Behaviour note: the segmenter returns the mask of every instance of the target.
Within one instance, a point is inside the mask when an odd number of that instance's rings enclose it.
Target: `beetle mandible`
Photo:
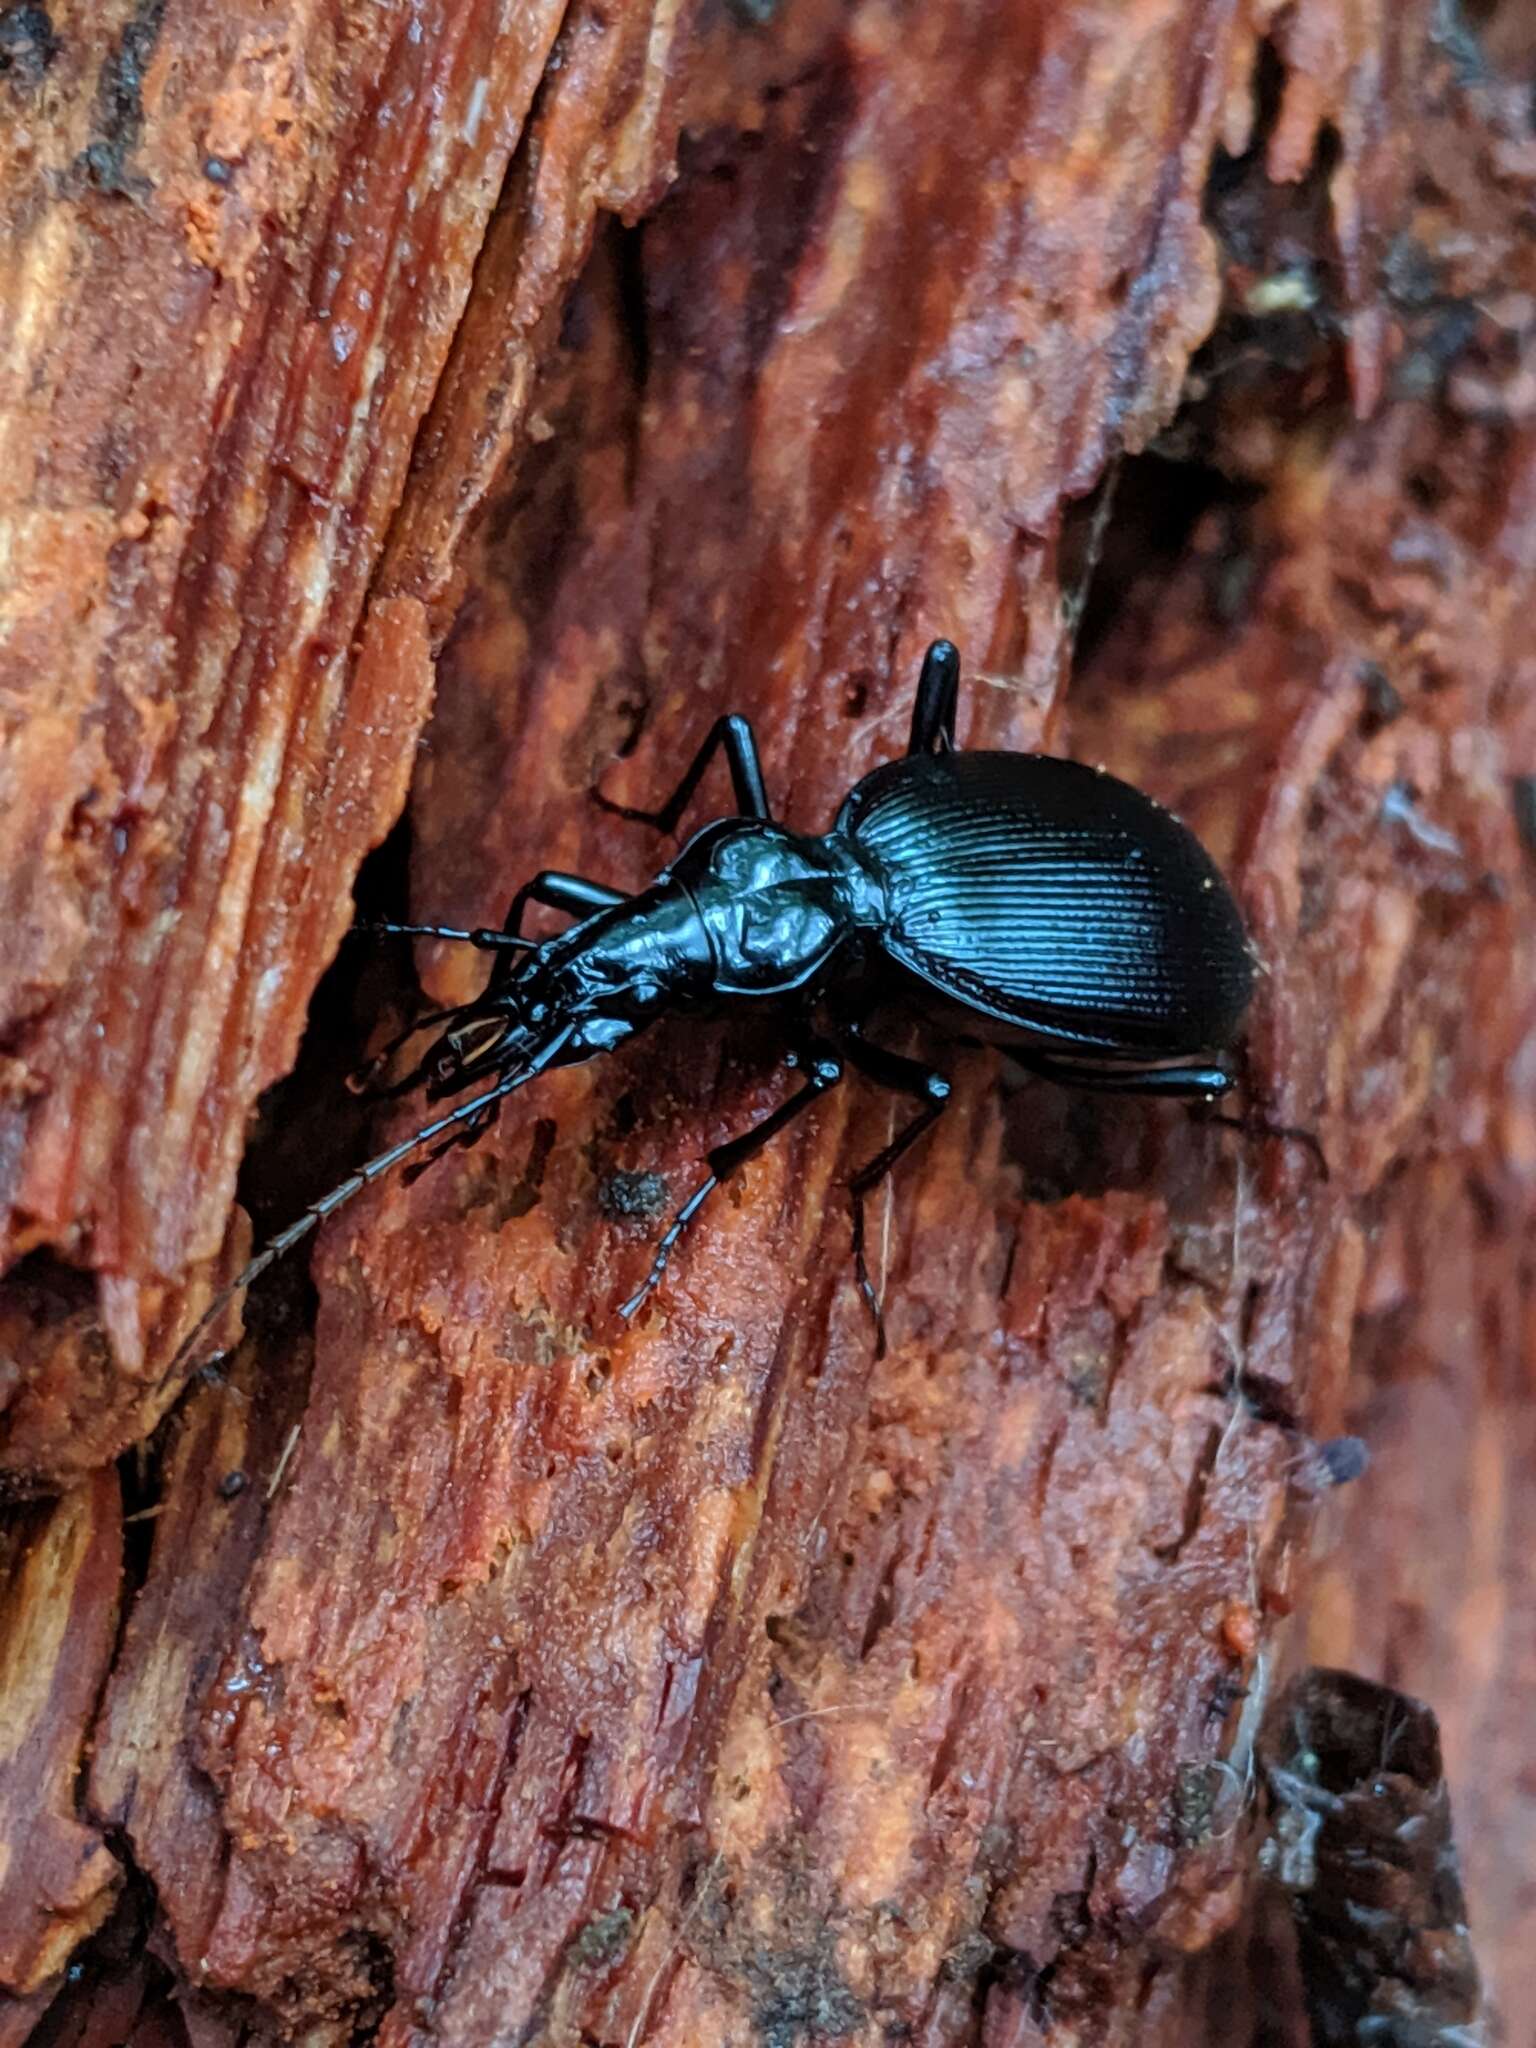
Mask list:
[[[707,1171],[659,1241],[647,1277],[619,1310],[631,1316],[661,1276],[679,1237],[710,1193],[852,1069],[917,1104],[908,1122],[850,1179],[856,1276],[884,1347],[883,1321],[863,1253],[863,1199],[943,1112],[950,1084],[940,1070],[879,1045],[866,1034],[872,1015],[896,998],[953,1040],[1001,1045],[1031,1071],[1090,1089],[1214,1098],[1234,1084],[1227,1057],[1253,991],[1253,961],[1238,910],[1217,869],[1193,833],[1146,795],[1106,773],[1054,756],[956,749],[960,655],[940,638],[923,660],[907,752],[857,781],[825,835],[796,834],[773,819],[750,723],[736,714],[718,718],[669,800],[653,813],[598,800],[618,815],[671,833],[717,752],[727,756],[737,814],[705,825],[648,886],[632,897],[577,875],[545,870],[517,891],[502,929],[378,923],[364,930],[460,941],[496,954],[486,990],[472,1002],[419,1018],[363,1070],[369,1078],[426,1025],[447,1026],[408,1074],[376,1092],[393,1096],[423,1084],[428,1101],[480,1091],[363,1165],[265,1246],[200,1322],[200,1331],[263,1270],[361,1189],[426,1146],[429,1161],[489,1129],[503,1098],[544,1071],[608,1052],[662,1016],[750,1005],[777,1004],[801,1087],[760,1122],[707,1154]],[[533,902],[570,914],[576,922],[542,942],[522,935],[523,915]]]

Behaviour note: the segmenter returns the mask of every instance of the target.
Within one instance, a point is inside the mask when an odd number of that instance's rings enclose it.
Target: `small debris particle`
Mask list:
[[[1307,1469],[1315,1485],[1326,1488],[1347,1484],[1361,1477],[1370,1465],[1370,1452],[1364,1440],[1355,1436],[1339,1436],[1318,1445],[1307,1463]]]
[[[669,1187],[661,1175],[649,1171],[614,1170],[600,1182],[597,1192],[598,1206],[609,1221],[652,1221],[667,1204]]]
[[[584,1926],[573,1942],[569,1952],[571,1961],[578,1966],[595,1967],[611,1963],[629,1945],[636,1916],[628,1907],[619,1907],[595,1917]]]
[[[1174,1826],[1179,1842],[1186,1847],[1195,1847],[1208,1840],[1212,1833],[1217,1796],[1222,1776],[1220,1767],[1212,1762],[1184,1762],[1178,1768],[1174,1796]]]
[[[248,1483],[247,1477],[243,1470],[235,1469],[226,1473],[218,1483],[217,1491],[221,1499],[232,1500],[245,1490]]]
[[[282,1485],[289,1462],[298,1443],[302,1425],[296,1423],[291,1427],[267,1487],[266,1498],[270,1503],[275,1498]]]
[[[1207,1704],[1204,1718],[1207,1724],[1214,1722],[1224,1722],[1237,1704],[1249,1697],[1249,1688],[1230,1678],[1219,1681],[1215,1687]]]
[[[1225,1607],[1220,1626],[1222,1644],[1232,1656],[1245,1661],[1252,1656],[1258,1645],[1258,1620],[1252,1607],[1245,1602],[1232,1601]]]
[[[0,78],[8,78],[18,87],[34,89],[41,85],[44,75],[61,47],[47,9],[41,5],[21,4],[0,8]]]
[[[1256,317],[1268,317],[1284,313],[1301,313],[1309,311],[1317,304],[1318,295],[1315,283],[1305,270],[1294,268],[1280,271],[1259,279],[1247,289],[1244,300],[1245,311]]]
[[[116,44],[102,65],[93,117],[94,136],[76,160],[76,170],[102,193],[141,200],[150,190],[149,181],[129,168],[144,131],[143,81],[159,39],[166,0],[138,0]]]
[[[1383,819],[1402,825],[1416,844],[1428,851],[1461,858],[1463,850],[1458,840],[1430,819],[1421,811],[1409,786],[1401,782],[1391,785],[1382,801],[1381,814]]]
[[[944,1957],[941,1966],[941,1973],[948,1981],[966,1983],[973,1981],[991,1963],[998,1952],[997,1945],[976,1929],[962,1937]]]
[[[810,1948],[784,1949],[758,1948],[745,1965],[754,1990],[752,2022],[760,2048],[800,2048],[808,2036],[840,2038],[852,2033],[869,2018],[863,2006],[838,1969],[833,1938],[829,1929],[824,1943]]]
[[[1364,721],[1368,731],[1373,732],[1395,721],[1405,710],[1404,700],[1384,669],[1373,660],[1360,664],[1359,676],[1364,698]]]

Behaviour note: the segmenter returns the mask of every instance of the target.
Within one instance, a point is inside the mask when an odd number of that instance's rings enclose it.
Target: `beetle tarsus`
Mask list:
[[[851,1244],[856,1284],[873,1319],[875,1327],[875,1360],[883,1360],[887,1353],[887,1337],[882,1303],[869,1274],[865,1250],[865,1209],[862,1194],[850,1184],[850,1204],[852,1217]]]
[[[672,1251],[688,1224],[718,1183],[718,1177],[712,1172],[693,1192],[680,1209],[657,1246],[650,1269],[641,1285],[618,1309],[618,1314],[626,1319],[631,1318],[664,1274]]]

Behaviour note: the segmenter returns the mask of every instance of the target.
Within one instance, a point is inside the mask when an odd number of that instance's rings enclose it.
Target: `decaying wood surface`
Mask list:
[[[5,249],[7,497],[3,1185],[11,1223],[4,1472],[23,1494],[7,1553],[0,1807],[14,1852],[0,1870],[0,2038],[93,2041],[649,2044],[1177,2044],[1284,2038],[1232,1929],[1252,1889],[1248,1756],[1267,1690],[1303,1648],[1425,1696],[1441,1715],[1478,1946],[1510,2042],[1535,2004],[1528,1768],[1532,1197],[1536,1155],[1530,774],[1536,771],[1536,179],[1528,9],[1485,8],[1481,44],[1431,6],[1136,0],[1117,8],[790,0],[771,22],[660,5],[224,8],[142,0],[85,16],[1,10]],[[663,1028],[631,1054],[541,1082],[476,1149],[358,1200],[319,1239],[315,1327],[261,1319],[224,1376],[177,1384],[175,1341],[238,1249],[232,1182],[256,1094],[289,1065],[361,859],[410,793],[412,914],[498,922],[516,883],[547,864],[638,885],[663,851],[589,802],[657,793],[719,710],[751,715],[788,822],[823,826],[850,780],[900,745],[920,649],[941,630],[969,657],[964,740],[1069,750],[1136,779],[1195,823],[1232,875],[1266,966],[1250,1036],[1253,1105],[1323,1147],[1232,1134],[1175,1108],[1102,1106],[957,1059],[955,1106],[897,1179],[875,1233],[892,1346],[880,1362],[849,1278],[842,1180],[889,1136],[889,1103],[846,1088],[707,1208],[638,1322],[615,1318],[702,1153],[783,1093],[771,1031]],[[1348,1497],[1323,1486],[1314,1445],[1351,1428],[1376,1456]],[[477,961],[438,948],[417,962],[434,1003],[471,993]]]
[[[0,177],[17,230],[0,259],[0,292],[12,313],[0,394],[8,517],[6,746],[0,797],[0,1006],[7,1056],[0,1133],[1,1258],[38,1250],[91,1273],[111,1370],[50,1339],[52,1295],[28,1274],[14,1327],[4,1470],[22,1481],[89,1470],[152,1426],[176,1390],[161,1371],[207,1292],[166,1315],[166,1289],[219,1251],[254,1098],[291,1064],[314,983],[346,928],[355,868],[398,815],[430,697],[431,665],[420,602],[369,587],[401,498],[417,433],[457,337],[487,221],[558,33],[586,88],[575,125],[549,92],[545,126],[581,126],[586,153],[565,184],[559,220],[523,209],[524,315],[556,311],[598,202],[634,199],[667,164],[647,60],[664,58],[678,32],[675,9],[646,42],[646,9],[604,40],[609,64],[581,64],[584,22],[544,0],[454,6],[222,6],[214,23],[190,0],[119,0],[56,23],[42,7],[8,7]]]

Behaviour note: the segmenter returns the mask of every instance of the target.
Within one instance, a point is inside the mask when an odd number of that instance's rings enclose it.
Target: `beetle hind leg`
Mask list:
[[[1008,1045],[1007,1055],[1019,1065],[1051,1081],[1092,1091],[1164,1097],[1202,1097],[1209,1100],[1227,1092],[1235,1083],[1235,1075],[1219,1061],[1145,1067],[1098,1065],[1053,1054],[1027,1053]]]

